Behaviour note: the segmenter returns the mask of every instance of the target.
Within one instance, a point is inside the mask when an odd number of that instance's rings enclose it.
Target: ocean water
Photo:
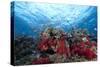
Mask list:
[[[68,31],[72,29],[72,28],[76,28],[87,29],[89,33],[94,35],[97,36],[97,8],[96,6],[80,5],[74,5],[70,4],[72,5],[64,4],[57,4],[51,3],[53,4],[47,3],[41,3],[25,2],[12,2],[11,7],[11,16],[14,20],[14,31],[15,35],[23,35],[23,34],[27,35],[38,36],[40,32],[44,30],[45,28],[49,27],[53,27],[62,29],[66,32],[70,32]]]

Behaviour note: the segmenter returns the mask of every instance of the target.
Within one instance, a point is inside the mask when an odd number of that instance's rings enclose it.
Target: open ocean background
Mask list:
[[[18,35],[27,35],[35,37],[39,36],[40,32],[44,30],[44,29],[48,27],[52,27],[62,29],[66,32],[72,31],[70,30],[73,28],[79,29],[79,28],[83,29],[87,29],[89,33],[90,34],[95,36],[96,38],[97,36],[97,8],[96,6],[80,5],[75,5],[69,4],[71,5],[65,4],[61,4],[51,3],[53,4],[47,3],[38,3],[30,2],[26,2],[22,1],[24,2],[12,2],[11,5],[11,18],[13,18],[14,22],[11,23],[14,23],[14,32],[15,36]]]

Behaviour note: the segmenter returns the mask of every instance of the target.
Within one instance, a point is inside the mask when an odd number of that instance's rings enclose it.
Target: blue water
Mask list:
[[[16,2],[12,2],[11,7],[11,16],[14,20],[14,31],[15,35],[24,35],[22,34],[28,35],[32,35],[33,37],[38,36],[40,32],[44,30],[45,28],[49,27],[53,27],[62,29],[67,32],[71,30],[71,28],[76,27],[74,28],[78,28],[87,29],[91,35],[92,34],[97,35],[97,7],[95,6],[79,5],[73,5],[63,4],[59,4],[41,3],[25,2],[18,2],[14,1]],[[14,15],[13,13],[14,11]]]

